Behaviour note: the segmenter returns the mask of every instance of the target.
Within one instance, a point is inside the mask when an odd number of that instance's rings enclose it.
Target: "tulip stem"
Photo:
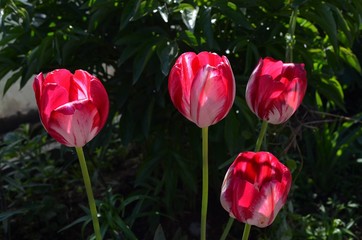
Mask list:
[[[203,161],[202,166],[202,197],[201,218],[201,235],[200,233],[201,240],[206,240],[206,229],[207,215],[208,195],[208,127],[204,127],[206,128],[202,128],[202,157]]]
[[[256,142],[255,148],[255,152],[256,152],[260,151],[263,140],[267,129],[268,123],[267,121],[263,121],[262,123],[261,130],[260,130],[258,138]]]
[[[251,227],[251,225],[246,223],[244,227],[243,236],[242,235],[242,240],[248,240],[249,235]]]
[[[100,230],[100,227],[97,215],[97,211],[95,202],[94,198],[90,179],[85,159],[83,149],[82,147],[75,147],[78,157],[82,173],[84,183],[86,190],[89,205],[92,219],[93,223],[94,233],[95,231],[96,240],[101,240],[102,238]]]
[[[230,216],[227,224],[221,237],[220,240],[225,240],[231,228],[234,221],[234,218],[231,217]]]

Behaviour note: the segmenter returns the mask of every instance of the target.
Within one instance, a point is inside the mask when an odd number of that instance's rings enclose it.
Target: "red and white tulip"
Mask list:
[[[291,117],[301,104],[305,94],[307,86],[306,72],[304,68],[304,64],[286,63],[268,57],[260,60],[257,66],[253,72],[247,84],[246,91],[246,100],[249,107],[259,118],[273,124],[280,124],[286,122]]]
[[[234,218],[241,222],[256,226],[261,228],[269,226],[274,220],[278,213],[285,203],[291,186],[292,180],[291,174],[288,168],[281,163],[275,156],[268,152],[244,152],[239,154],[226,173],[222,186],[220,199],[222,207],[229,213],[230,217]]]
[[[201,128],[215,124],[221,120],[227,115],[231,108],[235,98],[235,82],[233,73],[228,59],[224,56],[221,57],[215,53],[203,52],[198,54],[191,52],[186,52],[179,57],[170,72],[168,83],[169,94],[174,105],[181,114]]]
[[[94,138],[104,126],[108,117],[109,107],[109,99],[106,91],[100,80],[83,70],[78,70],[73,74],[65,69],[57,69],[47,74],[45,78],[42,73],[37,75],[33,83],[33,87],[41,121],[48,133],[56,140],[62,144],[71,147],[81,147]]]

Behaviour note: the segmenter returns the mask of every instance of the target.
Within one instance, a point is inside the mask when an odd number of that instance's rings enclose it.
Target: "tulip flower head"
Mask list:
[[[231,108],[235,98],[235,82],[233,73],[228,59],[224,56],[221,57],[214,53],[202,52],[198,54],[191,52],[185,52],[177,60],[170,72],[168,83],[169,94],[173,103],[180,113],[193,122],[201,128],[215,124],[224,118]]]
[[[229,213],[230,217],[236,218],[238,221],[262,228],[271,225],[280,210],[285,203],[291,186],[292,178],[289,169],[281,163],[275,156],[268,152],[244,152],[239,154],[226,173],[222,186],[220,200],[223,207]]]
[[[37,104],[41,121],[44,127],[50,135],[60,143],[70,147],[81,147],[94,138],[104,126],[108,116],[109,108],[109,102],[107,93],[103,85],[97,78],[82,70],[75,71],[74,75],[66,69],[57,69],[47,74],[45,78],[42,73],[38,74],[35,78],[33,85]]]
[[[260,60],[257,66],[251,75],[246,88],[246,100],[249,107],[259,118],[273,124],[280,124],[286,122],[294,113],[301,104],[306,91],[307,85],[306,72],[304,68],[304,64],[286,63],[269,58],[265,58]]]

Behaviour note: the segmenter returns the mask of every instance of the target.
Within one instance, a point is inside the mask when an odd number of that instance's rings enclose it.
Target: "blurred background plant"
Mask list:
[[[161,229],[167,239],[198,239],[201,178],[201,139],[199,129],[182,117],[173,107],[167,92],[167,75],[176,57],[186,51],[213,51],[227,56],[232,64],[237,83],[237,96],[232,110],[225,120],[210,129],[210,195],[208,227],[209,239],[218,239],[228,217],[219,204],[220,185],[227,168],[238,152],[253,149],[260,123],[247,107],[244,98],[246,83],[259,58],[269,56],[284,60],[286,37],[295,41],[294,61],[305,63],[308,74],[308,90],[302,106],[289,122],[281,126],[271,126],[268,131],[270,141],[267,147],[293,170],[294,181],[288,204],[272,227],[261,230],[253,229],[251,235],[256,239],[359,239],[362,234],[361,187],[362,177],[362,136],[361,127],[362,97],[361,55],[362,5],[360,0],[296,1],[240,0],[185,1],[157,0],[76,0],[63,1],[49,0],[0,0],[0,79],[5,82],[4,94],[16,82],[23,86],[37,73],[50,71],[56,68],[84,69],[92,73],[104,82],[110,96],[111,112],[107,127],[85,148],[101,216],[102,230],[107,239],[152,239],[157,229]],[[75,154],[70,150],[57,145],[35,124],[25,124],[1,137],[0,143],[1,225],[0,239],[63,239],[65,235],[77,239],[89,239],[90,217],[86,208],[80,212],[78,205],[86,206]],[[290,15],[293,9],[299,10],[295,36],[287,35]],[[243,225],[234,223],[229,239],[240,237]]]

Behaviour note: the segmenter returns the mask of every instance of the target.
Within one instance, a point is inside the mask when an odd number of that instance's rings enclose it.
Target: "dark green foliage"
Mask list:
[[[239,151],[253,150],[259,129],[259,121],[248,109],[244,96],[246,83],[259,58],[269,56],[284,60],[290,15],[294,9],[299,12],[294,36],[289,36],[294,44],[293,52],[294,62],[303,62],[308,72],[308,90],[302,106],[289,122],[281,126],[270,126],[264,149],[271,151],[293,170],[294,182],[288,205],[272,227],[265,230],[251,230],[255,239],[320,239],[351,239],[361,234],[361,210],[351,211],[350,203],[360,203],[361,190],[361,127],[362,97],[361,56],[362,4],[360,0],[296,1],[243,0],[181,1],[157,0],[42,0],[0,0],[0,80],[6,82],[4,93],[19,80],[22,86],[39,72],[47,72],[56,68],[85,69],[97,76],[106,86],[111,102],[111,112],[107,126],[96,139],[87,145],[87,156],[93,176],[104,235],[111,239],[151,239],[155,233],[168,239],[193,239],[189,228],[199,222],[201,174],[201,130],[181,116],[172,105],[167,92],[167,75],[177,56],[186,51],[212,51],[229,58],[236,78],[237,96],[233,108],[225,120],[210,128],[209,139],[210,183],[209,234],[217,240],[228,217],[218,201],[221,182],[228,166]],[[91,229],[86,206],[84,211],[77,204],[86,205],[75,155],[65,147],[44,153],[40,148],[50,142],[43,133],[32,134],[26,126],[5,136],[0,143],[2,199],[0,218],[3,224],[1,237],[7,239],[62,239],[65,234],[73,234],[76,239],[87,238]],[[235,223],[231,236],[240,238],[243,225]],[[19,234],[26,237],[20,238],[13,229],[26,225]]]

